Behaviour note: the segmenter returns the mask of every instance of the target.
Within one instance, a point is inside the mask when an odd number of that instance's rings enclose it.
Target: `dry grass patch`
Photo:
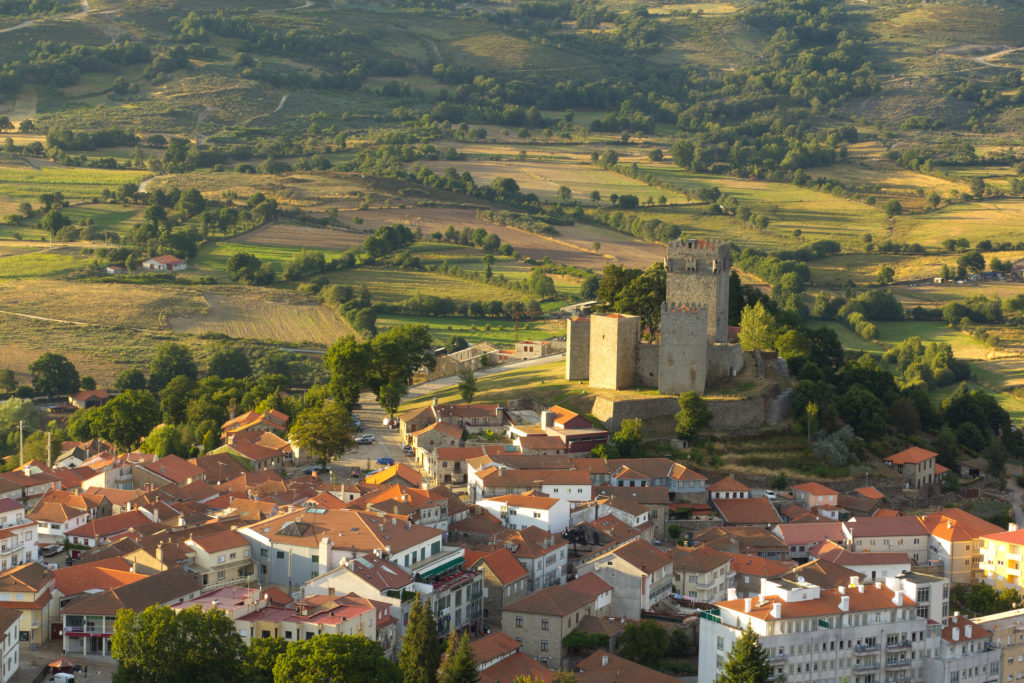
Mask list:
[[[275,223],[265,225],[233,238],[229,241],[247,244],[263,245],[281,247],[302,247],[313,249],[344,250],[361,245],[371,231],[359,232],[353,230],[292,225]]]
[[[898,241],[933,246],[950,237],[963,237],[969,240],[972,244],[984,239],[990,239],[1015,242],[1024,239],[1024,199],[1002,199],[951,205],[926,214],[906,215],[896,219],[893,238]]]
[[[173,331],[197,334],[208,332],[220,333],[236,338],[249,338],[299,344],[306,342],[328,345],[340,337],[353,333],[350,327],[333,311],[325,306],[311,302],[305,297],[269,290],[254,292],[245,288],[230,287],[204,294],[206,312],[168,318],[168,322]]]

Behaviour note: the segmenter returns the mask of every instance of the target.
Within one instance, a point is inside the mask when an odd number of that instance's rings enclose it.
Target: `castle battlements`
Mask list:
[[[707,304],[687,303],[670,303],[666,301],[662,303],[661,309],[662,315],[669,313],[678,313],[699,314],[703,312],[707,312],[709,308]]]

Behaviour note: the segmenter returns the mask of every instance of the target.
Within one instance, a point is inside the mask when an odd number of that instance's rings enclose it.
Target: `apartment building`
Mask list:
[[[10,499],[0,499],[0,571],[26,563],[35,561],[37,557],[37,547],[38,529],[36,521],[26,516],[25,512],[26,508],[16,500]]]
[[[1001,679],[1007,683],[1024,680],[1024,608],[973,618],[973,623],[978,627],[986,629],[991,632],[990,640],[1001,652]]]
[[[675,547],[667,553],[673,558],[673,591],[695,602],[706,603],[716,602],[725,599],[729,588],[733,586],[735,574],[731,569],[732,557],[707,546],[701,546],[696,548]]]
[[[530,527],[537,527],[546,532],[553,533],[561,533],[569,527],[570,507],[565,499],[536,495],[513,494],[479,500],[477,504],[499,518],[511,529],[522,529]]]
[[[905,552],[916,563],[923,563],[929,559],[929,531],[917,517],[908,516],[890,517],[852,518],[844,523],[844,535],[847,547],[856,553],[867,552]]]
[[[975,624],[965,617],[956,614],[948,619],[942,628],[938,651],[925,660],[925,680],[945,683],[999,683],[1002,652],[992,641],[992,631]]]
[[[594,572],[615,589],[611,610],[614,615],[635,619],[639,619],[642,611],[651,610],[656,603],[671,594],[673,577],[673,561],[670,556],[642,539],[636,539],[609,552],[598,555],[577,566],[577,574],[581,576]]]
[[[1000,527],[958,508],[947,508],[919,518],[929,532],[929,560],[941,562],[943,566],[943,573],[954,583],[972,583],[984,579],[984,573],[981,569],[983,537],[990,534],[998,534],[1004,532]]]
[[[906,596],[900,578],[892,577],[886,583],[862,584],[829,590],[805,583],[782,585],[765,579],[758,596],[722,601],[700,615],[698,683],[711,683],[719,676],[733,644],[748,624],[759,637],[776,675],[783,675],[792,683],[875,683],[883,681],[924,680],[924,653],[939,648],[941,624],[930,624],[928,618],[917,614],[917,602]]]

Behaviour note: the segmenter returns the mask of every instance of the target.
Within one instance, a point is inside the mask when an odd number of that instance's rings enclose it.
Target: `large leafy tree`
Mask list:
[[[740,344],[743,349],[748,351],[757,350],[770,350],[774,348],[775,341],[778,334],[776,321],[774,317],[767,309],[763,303],[759,301],[753,306],[745,306],[741,312],[739,339]]]
[[[43,354],[29,365],[32,386],[37,393],[49,396],[74,393],[78,390],[80,381],[79,375],[75,367],[65,356],[48,352]]]
[[[279,683],[317,683],[358,681],[364,683],[399,683],[402,677],[398,667],[387,658],[379,645],[363,636],[321,634],[309,640],[290,643],[285,652],[278,657],[274,666],[274,682]]]
[[[111,641],[111,653],[120,665],[113,677],[114,683],[171,683],[181,681],[207,681],[213,683],[228,683],[244,680],[244,657],[245,647],[229,615],[220,610],[203,611],[198,606],[177,612],[166,606],[151,606],[141,613],[126,609],[119,610]]]
[[[772,676],[772,669],[768,662],[768,654],[760,644],[758,637],[748,625],[734,644],[723,666],[723,670],[716,680],[716,683],[768,683]]]
[[[410,610],[408,625],[403,639],[398,661],[403,677],[403,683],[435,683],[440,665],[442,653],[435,620],[429,603],[423,603],[417,593]]]
[[[639,456],[642,442],[644,437],[642,420],[638,418],[624,419],[619,430],[612,434],[612,440],[620,456],[624,458],[630,458]]]
[[[252,368],[248,357],[243,349],[232,346],[221,346],[211,355],[208,366],[209,374],[218,376],[223,378],[244,379],[252,375]]]
[[[128,390],[101,406],[78,411],[73,415],[68,427],[69,435],[78,440],[87,440],[94,437],[99,437],[112,442],[123,449],[128,449],[149,433],[161,420],[160,409],[154,396],[147,391]]]
[[[331,374],[329,385],[330,390],[336,401],[350,411],[358,402],[360,393],[366,385],[369,367],[371,363],[372,351],[369,344],[359,342],[354,336],[349,335],[335,342],[328,351],[324,364]]]
[[[460,636],[453,630],[449,635],[443,662],[437,676],[438,683],[477,683],[480,679],[476,666],[476,661],[467,632]]]
[[[648,620],[643,620],[637,623],[628,624],[624,629],[618,641],[618,655],[645,666],[657,668],[665,655],[669,645],[669,635],[658,623]]]
[[[245,661],[246,681],[253,683],[274,683],[273,670],[279,656],[286,651],[288,643],[283,638],[275,637],[273,638],[263,638],[253,641],[246,650]]]
[[[351,419],[349,413],[332,402],[325,402],[308,408],[297,416],[288,434],[292,440],[319,460],[322,466],[326,467],[333,457],[343,453],[354,445],[351,433]]]
[[[163,389],[159,392],[160,406],[164,422],[171,424],[177,424],[185,421],[189,402],[196,387],[196,381],[184,375],[178,375],[170,380]]]
[[[473,398],[477,392],[477,381],[474,373],[472,369],[467,367],[460,371],[459,376],[460,380],[458,384],[458,390],[463,400],[468,403],[472,402]]]
[[[115,382],[115,388],[119,391],[123,391],[129,389],[142,389],[146,388],[146,379],[144,373],[139,368],[131,368],[123,371],[119,374]]]
[[[190,350],[182,344],[171,342],[166,342],[157,349],[156,354],[151,362],[149,384],[151,390],[160,391],[176,376],[183,375],[194,380],[198,377],[197,367]]]
[[[424,325],[401,325],[378,335],[369,343],[371,351],[371,362],[368,368],[367,379],[369,386],[386,412],[392,414],[396,411],[416,369],[422,367],[431,369],[435,366],[434,345],[428,328]]]
[[[712,412],[706,401],[694,391],[681,394],[679,401],[680,410],[676,415],[676,432],[680,439],[689,439],[694,437],[698,432],[709,424],[713,416]]]

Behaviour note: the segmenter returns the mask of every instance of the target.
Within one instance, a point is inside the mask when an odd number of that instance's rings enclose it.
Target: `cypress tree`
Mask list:
[[[477,683],[480,679],[476,666],[476,662],[468,635],[464,633],[460,639],[453,630],[449,635],[443,663],[437,677],[438,683]]]
[[[417,594],[410,611],[408,627],[402,641],[402,646],[399,655],[399,666],[402,672],[404,683],[436,683],[442,653],[435,620],[429,605],[422,602]]]
[[[723,673],[716,679],[716,683],[768,683],[772,675],[772,669],[768,662],[768,653],[761,645],[758,637],[748,624],[739,639],[735,641],[726,661],[723,666]]]

